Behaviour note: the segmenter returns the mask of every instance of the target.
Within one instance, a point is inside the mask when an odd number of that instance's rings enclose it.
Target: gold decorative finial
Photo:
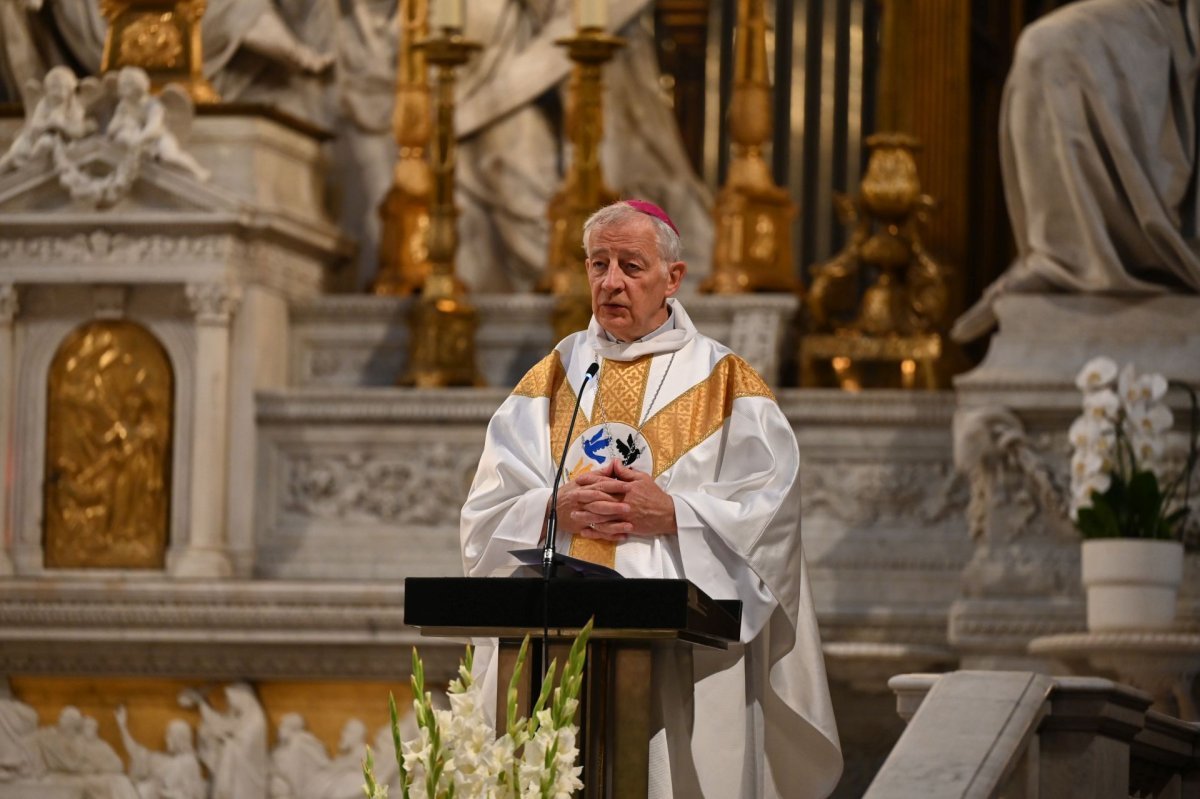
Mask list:
[[[108,23],[101,64],[101,72],[114,71],[124,67],[135,66],[144,69],[150,77],[153,91],[157,91],[169,83],[177,83],[183,86],[196,103],[216,103],[221,99],[202,73],[203,60],[201,24],[208,0],[100,0],[100,9]]]
[[[557,299],[552,321],[555,332],[560,338],[587,327],[591,315],[590,294],[583,264],[586,256],[582,243],[583,225],[591,214],[602,207],[616,201],[617,195],[605,184],[600,165],[599,150],[603,129],[603,102],[602,67],[624,43],[622,39],[606,34],[601,28],[588,25],[578,30],[575,36],[558,40],[556,44],[564,46],[575,65],[569,84],[565,112],[566,133],[572,145],[572,160],[562,185],[549,204],[550,233],[547,269],[538,289],[552,292]]]
[[[766,47],[766,23],[764,0],[739,0],[734,71],[734,87],[729,111],[732,157],[725,186],[719,192],[714,213],[716,231],[712,275],[700,285],[703,292],[736,293],[755,291],[798,291],[800,287],[793,272],[791,245],[791,222],[794,206],[787,192],[773,182],[762,149],[770,141],[773,125],[771,109],[772,93],[768,77]]]
[[[373,284],[374,294],[407,296],[420,289],[430,271],[428,240],[433,179],[427,154],[430,142],[432,110],[425,53],[415,44],[428,36],[428,0],[402,0],[393,128],[397,147],[397,155],[392,186],[379,209],[382,225],[379,271]]]
[[[869,385],[936,388],[943,381],[937,366],[944,353],[944,331],[949,309],[949,270],[924,251],[920,233],[935,200],[922,193],[913,152],[920,146],[915,138],[905,133],[878,133],[865,140],[871,153],[858,197],[837,196],[839,215],[844,223],[853,226],[847,246],[832,259],[811,267],[812,282],[806,299],[812,332],[803,338],[801,349],[802,381],[807,385],[836,384],[851,390]],[[858,288],[863,277],[872,281],[859,301]]]
[[[454,182],[456,143],[454,123],[456,68],[466,63],[480,45],[461,36],[457,28],[439,27],[437,35],[423,40],[418,44],[429,64],[435,67],[434,125],[430,151],[430,163],[433,179],[428,236],[429,272],[409,315],[409,336],[410,346],[408,370],[401,382],[423,388],[482,384],[482,380],[475,366],[475,335],[478,314],[466,299],[464,287],[455,275],[455,257],[457,249],[457,210],[454,203]]]

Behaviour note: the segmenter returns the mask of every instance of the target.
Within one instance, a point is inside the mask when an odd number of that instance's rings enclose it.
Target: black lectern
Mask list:
[[[405,582],[405,623],[420,628],[423,636],[484,637],[500,639],[497,721],[504,720],[504,689],[510,680],[521,640],[527,634],[539,642],[546,624],[552,654],[563,665],[570,643],[590,618],[594,618],[582,690],[580,728],[585,798],[624,799],[646,795],[654,650],[668,647],[700,645],[722,649],[739,638],[741,603],[737,600],[714,600],[687,580],[658,579],[506,578],[407,578]],[[532,645],[526,669],[531,679],[522,687],[519,704],[525,714],[540,686],[538,649]]]

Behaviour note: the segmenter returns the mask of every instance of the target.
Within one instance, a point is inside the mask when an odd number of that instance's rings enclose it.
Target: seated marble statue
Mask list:
[[[125,748],[130,758],[130,775],[141,799],[208,799],[208,783],[203,774],[194,747],[191,727],[183,719],[173,719],[168,723],[165,735],[166,753],[151,750],[138,743],[129,732],[127,723],[128,713],[123,705],[114,712]]]
[[[112,141],[166,164],[183,169],[202,181],[206,181],[211,174],[180,145],[180,137],[184,136],[192,118],[191,100],[177,87],[167,86],[158,98],[150,93],[150,81],[146,72],[140,68],[125,67],[115,77],[116,107],[104,133]],[[106,82],[111,82],[111,73]]]
[[[95,130],[95,122],[86,115],[88,101],[98,94],[98,86],[94,80],[88,82],[89,95],[86,100],[78,93],[80,82],[68,67],[55,67],[48,72],[43,81],[33,81],[28,88],[30,104],[26,106],[26,120],[7,152],[0,159],[0,172],[18,168],[32,160],[49,153],[59,144],[82,138]]]
[[[1061,291],[1137,295],[1200,291],[1200,203],[1198,199],[1197,90],[1200,77],[1200,3],[1169,0],[1083,0],[1058,9],[1026,27],[1019,39],[1001,104],[1001,165],[1007,203],[1017,245],[1017,260],[956,323],[951,335],[962,342],[986,333],[996,322],[991,306],[1002,295]]]

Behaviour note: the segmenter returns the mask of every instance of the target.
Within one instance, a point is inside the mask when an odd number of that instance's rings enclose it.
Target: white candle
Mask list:
[[[604,29],[607,25],[607,0],[577,0],[577,24],[580,29],[587,28],[593,28]]]
[[[461,30],[464,25],[465,12],[464,7],[465,0],[431,0],[430,7],[430,29],[432,33],[442,29],[450,29]]]

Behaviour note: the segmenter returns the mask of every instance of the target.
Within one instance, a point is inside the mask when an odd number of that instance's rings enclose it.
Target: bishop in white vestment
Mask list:
[[[600,210],[587,224],[584,235],[594,314],[589,329],[567,337],[523,378],[489,423],[484,452],[462,516],[461,535],[466,574],[483,577],[514,563],[508,552],[540,545],[552,488],[578,389],[590,364],[599,363],[599,375],[585,390],[558,497],[558,550],[611,566],[627,577],[687,578],[713,598],[738,598],[744,603],[740,642],[723,652],[698,648],[655,664],[656,677],[657,729],[650,743],[650,796],[718,799],[826,796],[837,783],[842,763],[800,540],[799,457],[794,433],[762,378],[728,348],[698,333],[675,294],[685,268],[678,258],[678,234],[660,208],[629,200]]]

